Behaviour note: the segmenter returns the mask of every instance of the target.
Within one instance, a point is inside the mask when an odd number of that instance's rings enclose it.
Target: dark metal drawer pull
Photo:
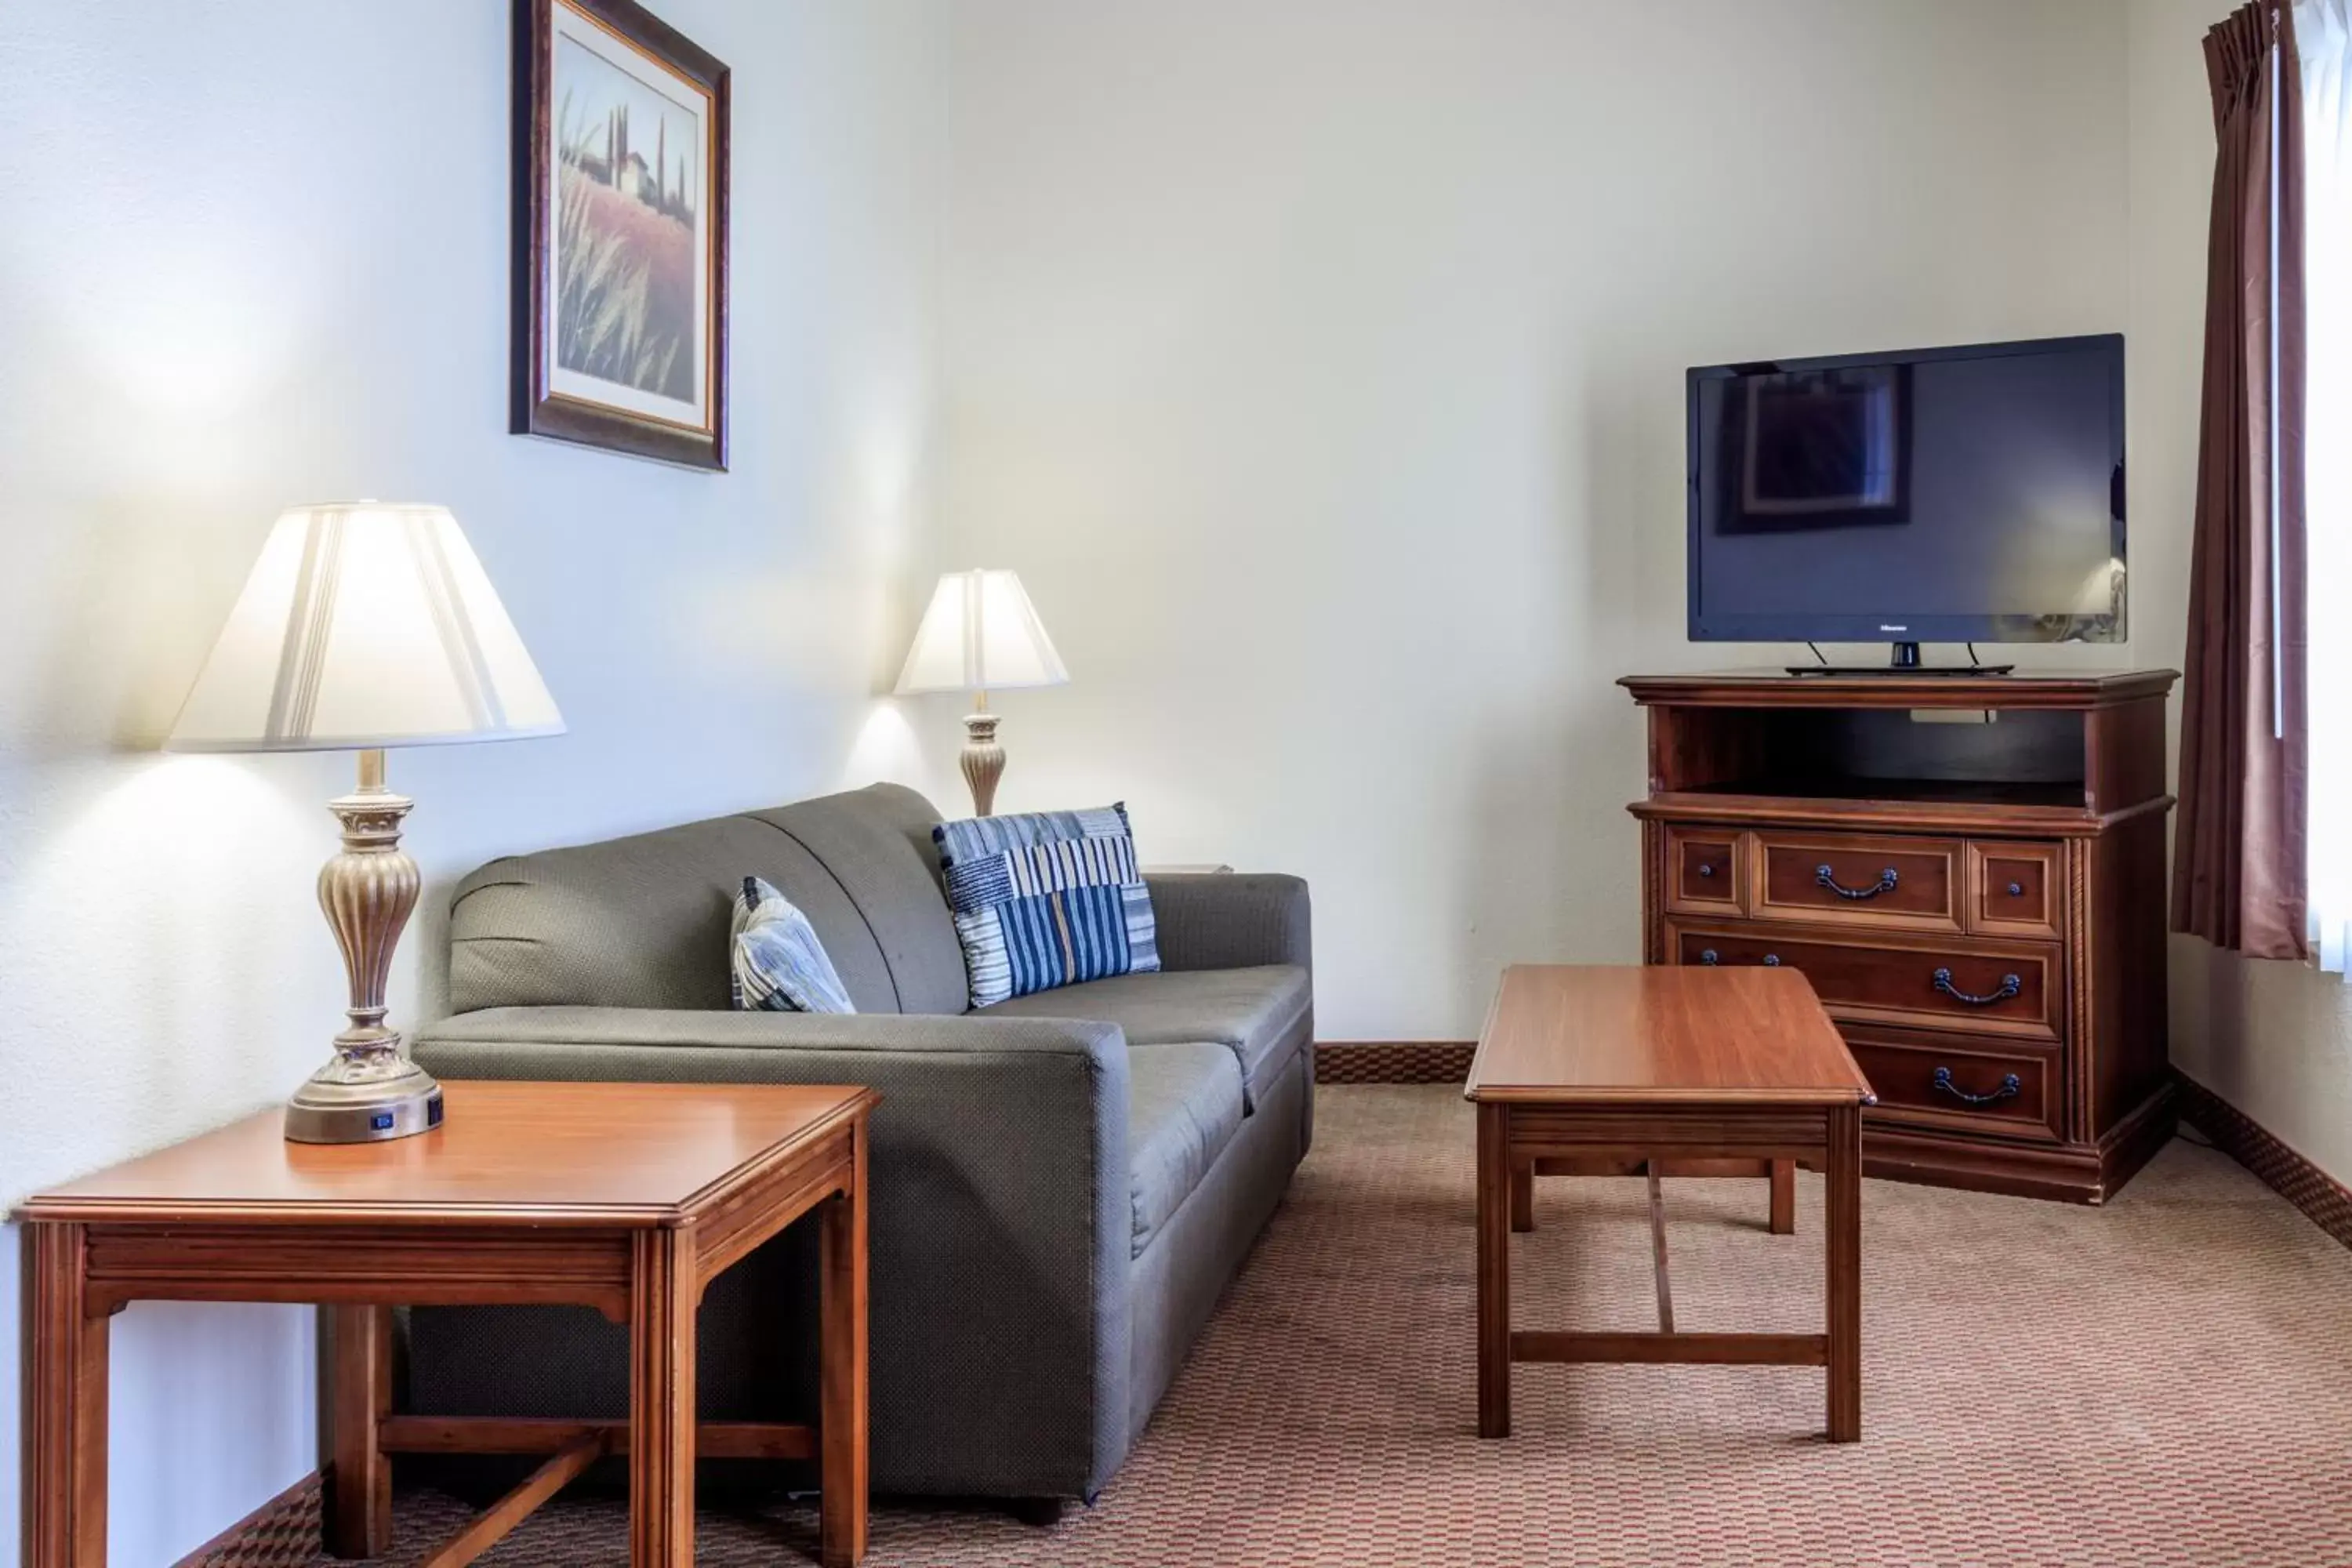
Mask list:
[[[1951,971],[1948,968],[1937,968],[1930,979],[1935,989],[1968,1005],[1981,1006],[1990,1005],[2018,996],[2021,991],[2021,979],[2017,973],[2004,975],[1999,990],[1984,994],[1973,994],[1960,991],[1953,984]]]
[[[2023,896],[2024,889],[2021,883],[2017,881],[2010,881],[2007,886],[2007,892],[2009,896],[2015,898]]]
[[[1720,961],[1718,952],[1712,949],[1705,949],[1700,955],[1700,961],[1703,965],[1717,965]]]
[[[1765,966],[1780,966],[1782,961],[1777,953],[1771,953],[1768,952],[1761,961]]]
[[[1710,862],[1701,862],[1696,868],[1701,879],[1711,879],[1716,874],[1714,865]]]
[[[1882,869],[1877,884],[1864,888],[1850,888],[1841,885],[1836,879],[1831,866],[1825,863],[1816,867],[1816,882],[1818,886],[1832,892],[1841,898],[1851,900],[1865,900],[1896,889],[1899,879],[1897,869],[1890,867]]]
[[[1996,1090],[1981,1094],[1973,1094],[1960,1089],[1953,1080],[1951,1070],[1946,1067],[1937,1067],[1934,1072],[1931,1087],[1970,1105],[1983,1105],[2015,1097],[2021,1093],[2021,1082],[2019,1075],[2013,1072],[2005,1075]]]

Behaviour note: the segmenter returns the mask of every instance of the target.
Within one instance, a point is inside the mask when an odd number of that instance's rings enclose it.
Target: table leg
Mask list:
[[[379,1424],[390,1412],[393,1320],[390,1307],[362,1305],[328,1308],[331,1345],[330,1424],[332,1447],[321,1513],[323,1543],[327,1552],[337,1558],[365,1559],[382,1556],[390,1550],[392,1532],[391,1464],[379,1444]]]
[[[853,1174],[848,1191],[825,1202],[820,1208],[821,1372],[820,1375],[821,1556],[824,1568],[855,1568],[866,1552],[868,1498],[866,1140],[862,1128],[854,1141]]]
[[[1517,1166],[1511,1171],[1509,1195],[1510,1206],[1510,1228],[1515,1232],[1532,1232],[1535,1228],[1532,1207],[1534,1167],[1531,1163]]]
[[[1795,1233],[1795,1162],[1789,1160],[1774,1160],[1769,1163],[1769,1233],[1775,1235],[1791,1235]]]
[[[855,1568],[866,1556],[866,1130],[861,1122],[854,1142],[849,1189],[818,1207],[816,1307],[821,1331],[818,1373],[818,1554],[827,1568]]]
[[[106,1568],[109,1314],[90,1312],[85,1288],[86,1227],[80,1224],[35,1221],[23,1226],[23,1265],[26,1280],[28,1440],[25,1467],[25,1538],[27,1568]]]
[[[1656,1158],[1644,1161],[1649,1215],[1653,1243],[1654,1285],[1660,1333],[1672,1334],[1675,1331],[1659,1165]]]
[[[1861,1118],[1859,1107],[1839,1107],[1829,1111],[1826,1172],[1826,1288],[1829,1349],[1827,1376],[1829,1438],[1833,1442],[1854,1442],[1861,1438],[1862,1383],[1861,1363]]]
[[[1476,1290],[1479,1434],[1485,1437],[1507,1437],[1510,1430],[1510,1363],[1508,1289],[1510,1188],[1513,1179],[1507,1157],[1507,1109],[1500,1104],[1482,1104],[1477,1108],[1476,1191]]]
[[[690,1568],[693,1559],[696,1417],[696,1309],[698,1294],[691,1229],[652,1229],[634,1235],[631,1328],[630,1561],[633,1568]]]

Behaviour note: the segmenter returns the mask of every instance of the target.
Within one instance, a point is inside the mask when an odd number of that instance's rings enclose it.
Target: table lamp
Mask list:
[[[968,739],[959,761],[979,816],[990,816],[1005,754],[995,740],[998,716],[987,710],[988,690],[1053,686],[1067,683],[1069,676],[1014,572],[1008,570],[973,570],[943,574],[919,627],[895,690],[900,696],[960,689],[974,692],[974,710],[964,718]]]
[[[360,1142],[404,1137],[439,1125],[441,1087],[400,1052],[401,1035],[384,1025],[386,980],[396,942],[419,895],[419,868],[399,847],[401,825],[414,802],[385,788],[383,748],[555,735],[565,729],[557,709],[454,517],[442,506],[362,501],[291,508],[278,518],[165,744],[170,752],[358,751],[357,789],[328,804],[342,825],[342,850],[320,870],[318,896],[347,963],[351,1002],[348,1026],[334,1037],[335,1056],[298,1090],[285,1109],[285,1136],[299,1142]]]

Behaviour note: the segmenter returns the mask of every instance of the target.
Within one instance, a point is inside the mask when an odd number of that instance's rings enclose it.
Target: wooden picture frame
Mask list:
[[[728,272],[730,77],[728,67],[631,0],[514,0],[512,321],[509,429],[713,471],[727,468]]]

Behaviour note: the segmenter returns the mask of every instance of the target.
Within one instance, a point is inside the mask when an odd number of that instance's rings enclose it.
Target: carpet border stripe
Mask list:
[[[1315,1046],[1315,1072],[1318,1084],[1412,1084],[1459,1083],[1466,1081],[1476,1042],[1468,1040],[1391,1041],[1318,1041]]]
[[[2294,1148],[2214,1092],[2176,1069],[2181,1120],[2198,1128],[2220,1149],[2263,1182],[2339,1243],[2352,1247],[2352,1191]]]
[[[2340,1243],[2352,1247],[2352,1190],[2214,1092],[2177,1069],[2181,1117]],[[1472,1041],[1331,1041],[1316,1042],[1316,1076],[1319,1084],[1419,1084],[1465,1081],[1475,1044]]]

